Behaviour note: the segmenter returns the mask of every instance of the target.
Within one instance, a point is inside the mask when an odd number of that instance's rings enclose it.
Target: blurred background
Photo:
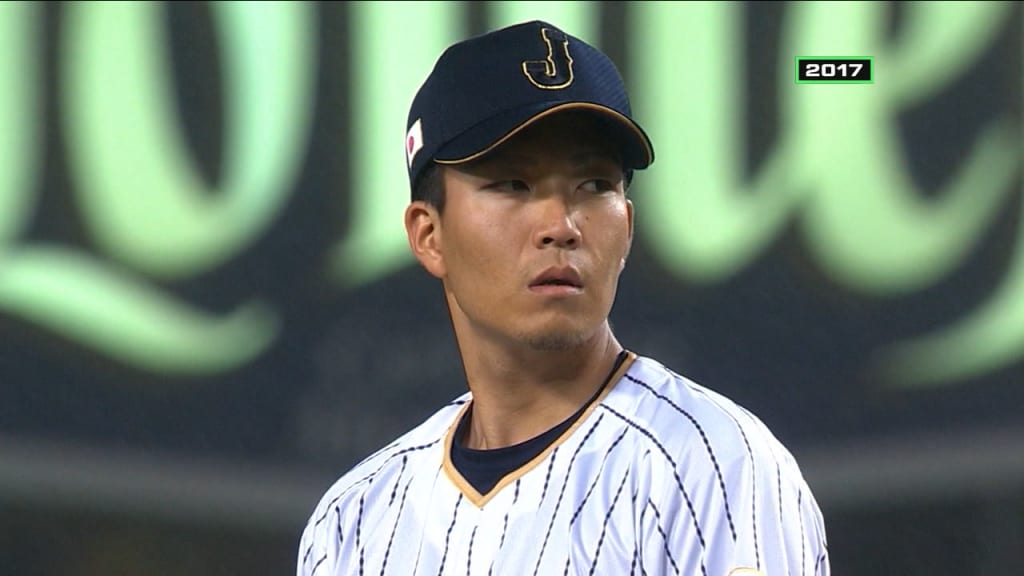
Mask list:
[[[0,15],[0,573],[15,575],[293,574],[299,534],[321,493],[347,468],[466,389],[439,285],[410,260],[400,219],[408,197],[402,141],[409,102],[443,48],[455,40],[512,22],[543,18],[605,49],[619,65],[631,89],[634,109],[655,143],[657,161],[633,182],[638,234],[611,319],[623,344],[733,398],[759,415],[795,453],[825,513],[834,575],[1024,575],[1024,199],[1022,195],[1024,16],[1020,3],[808,2],[632,2],[4,3]],[[796,56],[873,57],[873,84],[811,85],[794,82]]]

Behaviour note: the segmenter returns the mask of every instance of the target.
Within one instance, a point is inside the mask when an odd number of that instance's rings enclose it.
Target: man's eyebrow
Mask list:
[[[570,156],[570,160],[573,164],[580,165],[590,165],[601,162],[607,161],[619,163],[619,155],[609,150],[594,147],[583,149]]]

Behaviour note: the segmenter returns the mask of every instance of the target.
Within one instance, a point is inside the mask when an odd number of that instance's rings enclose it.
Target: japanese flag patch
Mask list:
[[[421,120],[417,119],[409,130],[406,136],[406,147],[407,163],[410,168],[417,153],[423,146],[423,141]]]

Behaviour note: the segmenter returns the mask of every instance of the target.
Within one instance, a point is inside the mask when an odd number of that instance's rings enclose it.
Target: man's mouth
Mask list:
[[[570,266],[564,266],[562,267],[553,267],[546,269],[536,276],[531,282],[529,286],[531,290],[537,291],[561,293],[571,293],[580,291],[583,287],[581,276],[576,269]]]

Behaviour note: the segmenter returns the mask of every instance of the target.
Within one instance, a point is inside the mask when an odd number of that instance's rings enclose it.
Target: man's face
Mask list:
[[[582,345],[605,328],[632,237],[632,204],[625,197],[623,168],[606,136],[586,116],[558,113],[534,123],[480,160],[445,168],[446,203],[444,213],[436,218],[439,269],[459,337],[481,338],[537,349],[565,349]]]

